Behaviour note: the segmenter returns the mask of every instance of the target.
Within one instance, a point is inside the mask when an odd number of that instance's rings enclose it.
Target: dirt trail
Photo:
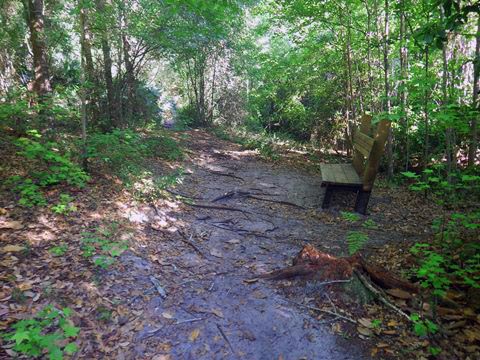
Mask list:
[[[142,316],[148,320],[149,325],[140,330],[136,339],[135,356],[141,357],[152,353],[167,354],[176,359],[363,359],[361,343],[331,334],[329,322],[323,323],[312,317],[307,310],[287,300],[301,303],[317,289],[308,290],[293,283],[284,288],[281,282],[260,281],[248,284],[243,280],[288,264],[303,244],[314,240],[327,251],[337,255],[343,245],[325,236],[329,227],[310,216],[321,202],[322,191],[319,178],[281,164],[275,165],[260,160],[251,153],[243,151],[236,145],[221,141],[201,131],[193,131],[187,141],[193,157],[184,165],[187,173],[184,183],[174,191],[192,197],[197,203],[228,207],[241,211],[201,208],[182,205],[183,210],[157,208],[147,214],[166,226],[164,230],[150,230],[149,237],[159,237],[156,250],[162,273],[152,273],[152,264],[132,254],[123,255],[122,262],[128,269],[137,289],[142,287],[153,293],[157,291],[152,284],[157,278],[167,297],[153,296],[148,304],[143,304],[140,296],[130,300],[144,310]],[[172,241],[164,241],[165,232],[171,232]],[[211,202],[225,194],[225,198]]]

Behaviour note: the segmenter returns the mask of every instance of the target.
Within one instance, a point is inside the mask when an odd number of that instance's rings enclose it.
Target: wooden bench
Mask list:
[[[322,206],[324,209],[329,207],[333,193],[338,190],[349,190],[357,193],[355,207],[355,211],[360,213],[365,214],[382,155],[390,126],[390,122],[385,120],[379,122],[374,135],[372,135],[372,126],[371,124],[372,116],[363,114],[360,127],[354,135],[354,139],[353,143],[354,151],[352,164],[321,164],[322,182],[322,187],[326,187],[326,190]]]

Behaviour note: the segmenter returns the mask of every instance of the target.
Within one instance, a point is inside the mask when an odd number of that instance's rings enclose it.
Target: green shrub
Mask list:
[[[53,186],[66,184],[77,187],[83,187],[89,179],[89,176],[76,164],[71,160],[68,154],[62,154],[58,148],[58,144],[51,142],[42,143],[39,140],[41,136],[35,131],[30,131],[29,134],[32,138],[21,137],[14,142],[20,149],[19,154],[30,162],[28,167],[29,173],[25,176],[12,176],[7,181],[7,186],[10,186],[12,190],[20,195],[19,204],[26,207],[39,206],[43,206],[47,203],[42,189]]]
[[[64,353],[71,355],[77,351],[76,343],[68,341],[76,337],[80,331],[78,327],[73,326],[69,318],[71,314],[71,310],[67,308],[59,310],[51,305],[49,305],[31,318],[21,320],[12,325],[12,332],[3,334],[2,335],[6,340],[14,342],[13,350],[32,357],[39,357],[47,353],[50,359],[55,360],[63,358]]]

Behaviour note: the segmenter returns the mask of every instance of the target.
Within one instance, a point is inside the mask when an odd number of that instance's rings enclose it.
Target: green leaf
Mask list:
[[[71,325],[66,325],[61,328],[64,330],[66,338],[67,337],[73,337],[77,336],[80,330],[79,328]]]
[[[67,344],[64,349],[64,350],[67,354],[71,355],[77,351],[78,351],[78,347],[74,342]]]

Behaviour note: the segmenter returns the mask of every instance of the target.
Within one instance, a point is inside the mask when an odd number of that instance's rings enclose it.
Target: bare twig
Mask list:
[[[357,325],[357,321],[349,317],[339,314],[339,313],[316,307],[306,305],[296,302],[287,299],[283,299],[286,301],[308,309],[310,310],[317,311],[331,315],[336,317],[350,322]]]
[[[167,294],[165,290],[161,284],[159,280],[152,276],[149,277],[149,278],[152,283],[155,287],[160,296],[164,299],[167,297]]]
[[[179,230],[178,231],[182,238],[182,241],[193,248],[197,253],[203,257],[205,257],[205,256],[201,250],[191,241],[193,237],[193,235],[189,235],[191,236],[187,239],[187,238],[183,231]]]
[[[179,325],[179,324],[195,322],[204,320],[204,318],[191,318],[193,319],[180,320],[175,323],[175,325]]]
[[[356,274],[364,286],[373,293],[375,297],[376,297],[385,305],[396,312],[409,320],[410,320],[410,316],[390,302],[391,301],[388,301],[384,295],[382,295],[381,291],[376,288],[360,271],[356,270],[354,270]]]
[[[232,345],[224,332],[219,324],[216,324],[217,327],[222,336],[226,342],[229,346],[229,347],[233,354],[236,354],[234,350]]]

